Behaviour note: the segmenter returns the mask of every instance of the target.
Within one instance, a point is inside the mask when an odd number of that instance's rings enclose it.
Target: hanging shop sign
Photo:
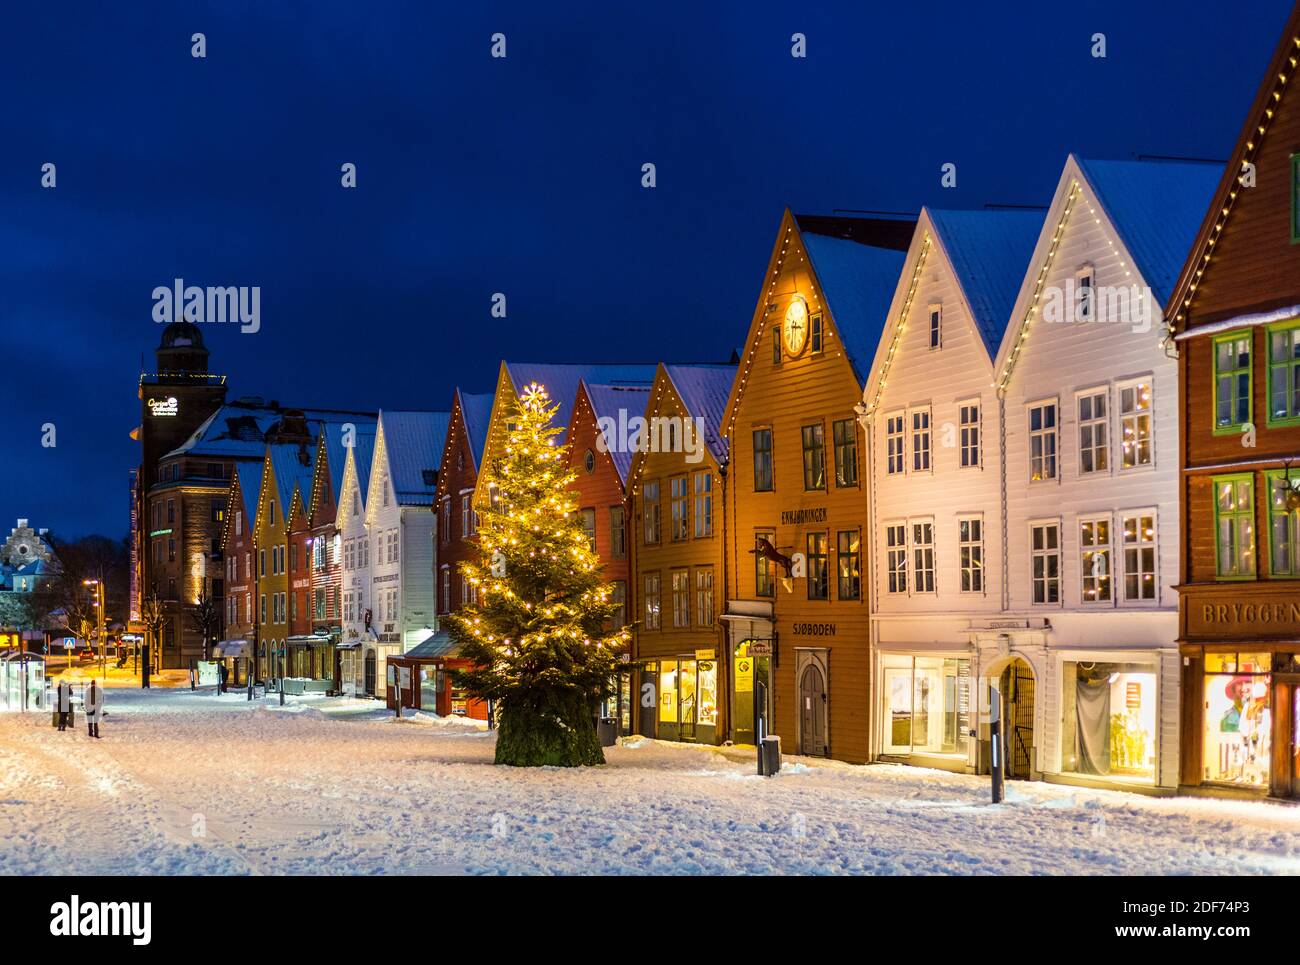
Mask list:
[[[770,656],[772,653],[772,645],[770,640],[751,640],[746,641],[749,656]]]

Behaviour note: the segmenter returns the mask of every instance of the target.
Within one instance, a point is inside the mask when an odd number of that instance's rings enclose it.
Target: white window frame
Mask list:
[[[1080,605],[1085,608],[1114,608],[1117,597],[1117,588],[1115,561],[1115,531],[1113,515],[1109,513],[1099,514],[1080,514],[1075,522],[1078,539],[1078,560],[1079,564],[1078,583]],[[1084,545],[1084,528],[1088,526],[1096,527],[1105,525],[1106,542],[1099,542],[1099,536],[1094,535],[1092,544]],[[1094,575],[1087,557],[1101,553],[1105,560],[1104,574]],[[1087,594],[1090,579],[1096,582],[1094,588],[1099,594],[1103,583],[1108,581],[1109,597],[1095,596],[1090,598]]]
[[[959,450],[958,465],[959,469],[982,469],[984,452],[983,447],[982,418],[983,412],[982,400],[979,396],[957,401],[958,415],[958,446]],[[964,421],[965,411],[974,408],[975,420],[971,423]],[[975,460],[967,463],[967,451],[974,448]],[[973,432],[973,444],[968,440],[967,431]]]
[[[908,554],[908,524],[906,519],[892,519],[883,524],[883,547],[885,559],[885,591],[888,596],[908,596],[910,589]],[[891,535],[898,535],[895,531],[901,529],[901,542],[890,545],[889,540]],[[890,577],[898,576],[897,584],[902,584],[897,588],[890,588]]]
[[[1115,415],[1119,433],[1120,457],[1116,465],[1118,472],[1128,474],[1152,471],[1156,468],[1156,427],[1155,392],[1154,375],[1147,374],[1123,380],[1116,383]],[[1148,439],[1149,461],[1125,467],[1124,431],[1127,420],[1140,416],[1144,411],[1148,421]],[[1150,394],[1149,405],[1146,410],[1135,410],[1135,414],[1127,416],[1123,413],[1123,394],[1127,389],[1137,392],[1138,386],[1147,385]]]
[[[911,571],[912,577],[909,594],[913,596],[919,595],[932,596],[937,594],[938,584],[936,569],[937,553],[937,545],[935,521],[933,517],[909,518],[907,532],[909,548],[911,555]],[[914,535],[917,527],[929,526],[929,543],[922,543],[915,540]],[[924,590],[920,586],[922,573],[928,573],[930,586]],[[919,562],[919,555],[928,551],[928,566],[922,567]]]
[[[1119,571],[1122,577],[1122,592],[1116,593],[1120,606],[1140,607],[1159,606],[1161,602],[1160,571],[1160,522],[1156,507],[1140,507],[1120,510],[1117,514],[1120,524],[1116,531],[1118,539],[1115,543],[1118,558],[1122,561]],[[1152,554],[1151,581],[1155,595],[1149,599],[1129,597],[1127,589],[1128,577],[1131,573],[1128,563],[1128,551],[1130,546],[1136,547],[1139,552],[1146,547],[1150,547]],[[1126,525],[1129,520],[1137,520],[1140,535],[1141,519],[1150,516],[1153,536],[1149,541],[1140,540],[1132,545],[1126,541]],[[1139,589],[1141,585],[1140,577],[1147,572],[1140,566],[1136,572],[1139,576]]]
[[[1080,390],[1075,393],[1075,406],[1073,414],[1076,422],[1076,442],[1078,457],[1078,475],[1093,477],[1113,474],[1115,464],[1111,450],[1113,401],[1110,384],[1106,383]],[[1090,448],[1094,453],[1099,449],[1094,438],[1092,447],[1085,447],[1083,437],[1085,427],[1100,428],[1104,434],[1104,443],[1101,448],[1106,462],[1105,468],[1097,468],[1094,461],[1094,469],[1084,469],[1083,453]],[[1099,396],[1104,400],[1105,414],[1099,418],[1094,415],[1088,419],[1083,418],[1081,407],[1084,399],[1094,399]],[[1059,450],[1058,452],[1058,473],[1059,471]]]
[[[1061,609],[1064,604],[1064,560],[1062,540],[1063,525],[1060,517],[1029,520],[1027,525],[1028,555],[1030,565],[1029,584],[1029,606],[1037,608],[1048,608]],[[1057,563],[1057,574],[1055,578],[1058,600],[1038,602],[1035,599],[1035,590],[1034,561],[1041,556],[1045,560],[1055,555]],[[1056,545],[1053,551],[1034,549],[1034,531],[1039,528],[1054,528],[1056,532]]]
[[[1026,422],[1026,432],[1028,440],[1027,455],[1029,462],[1028,477],[1031,484],[1060,481],[1060,433],[1061,415],[1059,397],[1050,397],[1029,402],[1025,406]],[[1042,436],[1045,440],[1050,436],[1052,443],[1052,476],[1045,475],[1039,479],[1035,479],[1033,473],[1034,460],[1033,445],[1036,436]],[[1051,430],[1042,429],[1036,430],[1032,429],[1032,418],[1034,410],[1052,406],[1054,413],[1054,424]]]
[[[906,410],[898,410],[885,415],[885,464],[887,476],[898,475],[905,475],[907,470],[906,451],[907,415]],[[891,420],[898,419],[899,430],[895,433],[890,430]],[[897,444],[897,452],[893,450],[895,440]],[[896,459],[898,469],[894,468]]]
[[[930,351],[940,350],[943,345],[943,315],[941,302],[928,305],[927,316],[927,344]]]
[[[1071,321],[1079,323],[1088,323],[1096,320],[1097,303],[1096,290],[1096,274],[1095,267],[1091,264],[1085,264],[1076,270],[1074,277],[1075,285],[1075,295],[1071,308]],[[1087,294],[1086,300],[1083,294],[1086,290]]]
[[[907,409],[906,434],[910,436],[912,461],[909,463],[905,462],[905,467],[910,474],[933,474],[933,452],[934,424],[932,406],[926,405]],[[917,430],[916,426],[916,417],[921,415],[925,417],[925,428]],[[918,446],[918,434],[925,437],[924,449]],[[917,468],[917,459],[923,455],[925,464],[923,468]]]
[[[985,595],[987,591],[987,567],[985,563],[984,519],[982,514],[962,514],[957,517],[957,533],[959,574],[958,589],[959,593],[971,595]],[[975,521],[979,526],[979,536],[977,540],[962,540],[962,526]],[[966,589],[964,585],[968,571],[973,574],[977,572],[979,577],[979,588]],[[973,550],[972,560],[978,557],[978,565],[967,566],[965,556],[967,550]]]

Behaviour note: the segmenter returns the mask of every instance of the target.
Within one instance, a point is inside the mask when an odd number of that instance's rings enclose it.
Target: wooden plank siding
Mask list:
[[[867,534],[867,498],[863,478],[864,437],[854,412],[863,390],[814,275],[794,217],[786,211],[765,277],[775,283],[763,292],[753,318],[724,424],[732,452],[730,529],[735,565],[731,569],[731,599],[772,603],[777,640],[773,657],[773,728],[787,752],[798,752],[798,690],[796,677],[796,647],[825,648],[828,652],[828,754],[836,759],[863,763],[870,758],[869,730],[870,622],[866,572],[859,600],[840,600],[836,584],[836,534],[844,530]],[[829,600],[808,599],[807,580],[795,579],[789,592],[777,581],[775,599],[760,598],[756,592],[755,535],[764,532],[775,534],[774,545],[783,554],[806,553],[808,534],[826,533],[828,546]],[[800,356],[774,363],[773,336],[795,294],[805,296],[811,313],[822,312],[825,329],[825,350],[815,354],[806,346]],[[838,489],[834,482],[832,422],[847,419],[853,423],[858,455],[858,485]],[[826,450],[826,486],[819,491],[804,491],[801,429],[812,424],[822,425]],[[753,431],[760,428],[772,430],[773,492],[755,492]],[[808,635],[808,629],[833,628],[833,635]],[[813,521],[799,511],[812,511]]]

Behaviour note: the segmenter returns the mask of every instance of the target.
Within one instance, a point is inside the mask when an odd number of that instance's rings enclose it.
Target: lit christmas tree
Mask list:
[[[593,722],[600,701],[609,695],[617,658],[631,637],[626,626],[611,626],[618,605],[613,602],[612,587],[600,578],[600,558],[591,548],[577,512],[576,494],[567,488],[575,475],[565,469],[565,447],[555,444],[560,430],[551,424],[556,408],[541,385],[527,387],[510,418],[511,427],[504,450],[488,469],[494,499],[478,518],[479,561],[460,566],[476,593],[476,602],[448,618],[450,635],[476,669],[455,672],[456,683],[474,697],[494,701],[498,716],[496,763],[520,766],[575,766],[605,763]]]

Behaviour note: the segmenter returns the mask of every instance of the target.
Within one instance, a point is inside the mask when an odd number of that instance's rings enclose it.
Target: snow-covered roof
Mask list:
[[[719,465],[727,461],[728,450],[727,441],[722,433],[722,423],[727,403],[738,367],[733,364],[664,364],[665,371],[690,416],[703,419],[706,443]]]
[[[408,505],[432,505],[437,487],[436,475],[439,468],[450,420],[450,413],[425,411],[396,411],[384,410],[381,415],[385,446],[393,488],[398,503]]]
[[[401,656],[411,658],[434,658],[455,656],[459,649],[459,645],[453,642],[447,630],[439,630],[416,645]]]
[[[317,447],[310,443],[286,442],[267,446],[282,512],[287,517],[291,507],[293,494],[296,488],[305,507],[309,501]]]
[[[1133,258],[1143,278],[1160,304],[1166,303],[1191,248],[1222,171],[1219,164],[1164,161],[1100,161],[1075,157],[1079,167],[1108,218]]]
[[[337,505],[340,495],[348,447],[344,443],[344,428],[347,422],[325,423],[323,427],[326,458],[332,493],[332,502]],[[352,438],[360,483],[364,487],[368,480],[369,466],[373,452],[374,441],[377,430],[377,417],[362,417],[350,420],[353,429]]]
[[[481,463],[490,427],[493,398],[492,393],[472,394],[457,390],[466,432],[476,469]]]
[[[835,328],[860,385],[865,385],[907,252],[803,231],[801,235],[820,288],[828,305]]]
[[[927,210],[926,212],[958,280],[990,357],[996,356],[1045,218],[1045,212],[1006,210]]]
[[[573,403],[580,383],[611,385],[652,385],[657,366],[640,364],[598,364],[526,363],[504,362],[506,369],[516,392],[522,392],[531,382],[537,382],[545,388],[551,401],[559,406],[554,422],[562,431],[556,442],[562,442],[571,420]]]
[[[234,468],[234,472],[238,477],[240,489],[243,496],[245,509],[252,515],[256,513],[259,499],[262,476],[262,469],[260,465],[241,466],[237,464]]]
[[[589,384],[583,383],[597,420],[604,418],[613,419],[616,424],[620,421],[619,410],[625,410],[624,423],[632,418],[644,415],[651,387],[647,385],[613,385]],[[621,480],[626,483],[633,454],[629,446],[620,444],[620,439],[607,437],[607,450]]]

